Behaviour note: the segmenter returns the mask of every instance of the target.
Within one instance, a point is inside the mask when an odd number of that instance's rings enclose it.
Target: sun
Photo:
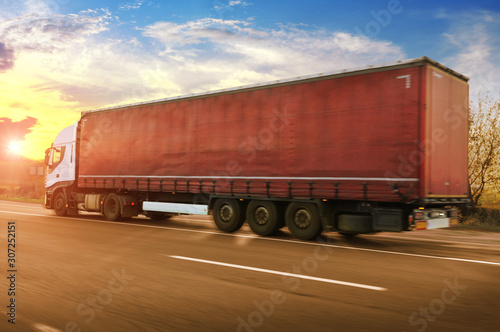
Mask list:
[[[18,155],[22,154],[23,143],[20,141],[11,141],[8,146],[8,149],[9,153],[13,154]]]

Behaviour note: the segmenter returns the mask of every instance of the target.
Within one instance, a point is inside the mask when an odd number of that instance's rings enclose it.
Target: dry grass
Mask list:
[[[43,184],[38,186],[36,194],[35,192],[34,183],[24,183],[20,185],[12,185],[14,184],[4,185],[0,186],[0,199],[9,200],[29,202],[43,203],[44,199],[44,191]]]
[[[491,189],[489,190],[485,190],[485,191],[479,202],[481,207],[485,208],[494,209],[500,210],[500,191],[496,191],[496,190]]]
[[[472,210],[467,211],[463,211],[460,218],[461,222],[460,226],[465,227],[471,226],[485,228],[498,228],[500,231],[500,193],[497,188],[489,188],[484,191],[479,203],[481,205]]]
[[[473,228],[492,231],[500,231],[500,210],[489,208],[479,207],[461,215],[461,223],[457,226],[463,228]]]

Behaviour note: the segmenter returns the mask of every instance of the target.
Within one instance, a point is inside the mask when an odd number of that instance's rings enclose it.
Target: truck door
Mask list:
[[[74,180],[74,176],[72,176],[70,171],[71,169],[73,148],[72,144],[67,144],[69,145],[54,146],[50,149],[50,153],[48,161],[47,176],[47,187],[51,186],[58,182]]]
[[[466,197],[468,192],[467,175],[468,128],[467,124],[468,118],[468,82],[430,65],[427,69],[426,135],[425,150],[426,157],[425,174],[425,197]]]

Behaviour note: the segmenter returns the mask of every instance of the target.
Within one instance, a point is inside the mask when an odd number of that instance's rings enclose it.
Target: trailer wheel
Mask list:
[[[246,215],[248,223],[253,232],[259,235],[266,236],[274,234],[278,231],[281,225],[280,215],[278,214],[278,210],[276,206],[273,202],[269,201],[259,201],[253,200],[248,204]]]
[[[103,212],[104,215],[107,220],[112,221],[116,221],[120,219],[121,215],[121,204],[120,200],[116,194],[110,193],[112,194],[107,195],[104,201]]]
[[[239,230],[242,226],[245,220],[245,215],[242,207],[240,203],[233,199],[217,199],[215,202],[213,211],[214,219],[215,223],[219,230],[226,232],[233,232]]]
[[[310,240],[315,238],[321,234],[322,230],[322,226],[317,206],[310,203],[293,202],[287,207],[285,218],[287,226],[293,235],[302,240]]]
[[[55,211],[58,216],[66,216],[68,212],[66,206],[66,201],[65,196],[63,192],[59,192],[55,197],[54,206]]]

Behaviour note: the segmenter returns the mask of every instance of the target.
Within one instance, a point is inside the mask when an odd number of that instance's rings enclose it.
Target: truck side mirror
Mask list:
[[[51,149],[46,149],[45,154],[45,165],[49,166],[50,152]]]

